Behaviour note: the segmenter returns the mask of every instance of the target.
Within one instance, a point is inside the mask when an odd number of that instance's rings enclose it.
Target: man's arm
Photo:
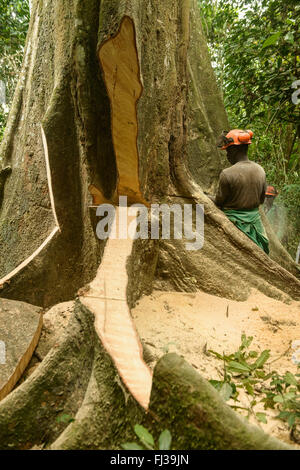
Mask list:
[[[263,187],[263,190],[260,197],[260,204],[263,204],[265,200],[266,195],[265,195],[267,187],[266,179],[265,179]]]
[[[224,207],[225,204],[228,197],[230,193],[230,187],[226,177],[223,171],[222,171],[220,175],[218,188],[214,203],[219,207]]]

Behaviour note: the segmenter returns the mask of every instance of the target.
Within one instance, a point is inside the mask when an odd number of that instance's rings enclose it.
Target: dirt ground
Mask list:
[[[223,363],[207,352],[211,349],[220,353],[235,353],[240,346],[242,333],[254,337],[250,349],[261,352],[269,348],[271,356],[267,363],[266,370],[275,370],[280,373],[290,372],[297,373],[297,367],[292,360],[292,355],[297,351],[292,348],[293,342],[300,339],[300,302],[294,302],[288,305],[265,296],[254,290],[246,302],[233,301],[200,292],[191,294],[187,293],[154,291],[152,295],[142,297],[132,312],[138,332],[156,360],[150,365],[154,366],[157,359],[167,352],[176,352],[184,357],[201,374],[208,379],[223,380]],[[266,431],[290,443],[288,428],[282,421],[273,418],[279,411],[264,410],[263,405],[258,403],[255,408],[255,412],[266,412],[268,419],[268,424],[259,423],[254,416],[250,416],[249,420]],[[250,400],[247,394],[240,393],[240,403],[234,403],[240,406],[249,407]],[[256,398],[258,402],[262,397],[257,390]],[[228,404],[234,404],[231,399]]]

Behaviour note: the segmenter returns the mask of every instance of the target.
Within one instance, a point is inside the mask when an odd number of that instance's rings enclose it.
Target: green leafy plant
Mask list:
[[[73,417],[68,414],[63,414],[59,415],[56,419],[56,421],[59,423],[63,423],[68,424],[74,421],[75,421]]]
[[[151,433],[147,429],[141,425],[134,425],[134,430],[142,445],[135,442],[131,442],[122,444],[122,448],[126,450],[145,450],[143,449],[152,450],[170,450],[171,446],[172,438],[170,431],[166,430],[162,431],[158,439],[158,444],[159,445],[155,446],[155,442],[153,437]]]
[[[268,363],[270,356],[270,350],[265,350],[259,354],[258,351],[249,350],[254,337],[247,337],[244,333],[241,338],[241,344],[238,350],[234,353],[229,355],[221,354],[215,351],[207,351],[223,362],[224,372],[223,380],[219,381],[213,380],[209,381],[219,392],[226,401],[233,399],[234,403],[238,401],[240,390],[244,390],[250,398],[250,403],[248,408],[235,405],[237,404],[230,405],[235,409],[242,409],[248,411],[248,415],[252,414],[258,422],[267,423],[267,414],[255,411],[255,406],[259,403],[264,403],[264,410],[271,409],[278,410],[278,414],[276,418],[286,422],[294,437],[296,427],[300,425],[300,388],[299,373],[295,375],[288,371],[281,375],[276,371],[271,371],[266,370],[273,362]]]

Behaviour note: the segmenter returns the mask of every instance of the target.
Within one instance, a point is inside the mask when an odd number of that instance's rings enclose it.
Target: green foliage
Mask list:
[[[75,421],[73,417],[67,414],[63,414],[59,415],[56,419],[56,420],[59,424],[60,423],[70,424],[71,422]]]
[[[229,355],[221,354],[212,350],[207,351],[223,362],[224,366],[224,377],[222,381],[211,380],[210,382],[221,394],[226,402],[232,398],[237,403],[239,396],[239,391],[242,389],[250,398],[250,406],[246,408],[234,405],[230,405],[235,409],[243,409],[248,411],[248,415],[253,414],[258,422],[267,423],[267,417],[265,413],[255,411],[254,407],[259,403],[264,403],[264,409],[275,409],[279,411],[277,418],[286,422],[289,428],[293,430],[300,425],[300,382],[298,378],[300,374],[295,375],[288,371],[283,376],[274,370],[270,372],[266,370],[270,356],[270,350],[264,350],[260,355],[257,351],[249,350],[254,337],[248,337],[243,334],[241,338],[241,345],[235,353]]]
[[[204,31],[207,37],[214,67],[227,110],[231,128],[248,128],[254,130],[254,139],[249,158],[253,158],[265,168],[268,182],[276,186],[281,195],[281,204],[287,208],[288,218],[293,222],[287,231],[289,234],[283,242],[294,258],[299,241],[300,227],[300,200],[299,196],[300,180],[300,105],[296,105],[292,102],[293,84],[300,76],[299,30],[300,6],[298,0],[288,0],[282,3],[275,0],[199,0],[199,6],[202,12]],[[288,196],[285,188],[290,187]]]
[[[159,450],[170,450],[171,446],[172,438],[171,434],[169,430],[165,430],[160,434],[159,439]]]
[[[277,117],[287,122],[299,123],[299,109],[291,101],[292,83],[299,78],[300,66],[299,45],[300,35],[299,29],[300,11],[300,5],[294,0],[289,0],[285,2],[278,2],[274,0],[228,1],[201,1],[200,5],[205,19],[205,29],[208,33],[208,37],[213,56],[218,77],[222,79],[226,104],[233,108],[238,107],[238,117],[242,127],[255,117],[261,117],[270,107],[274,107]],[[217,59],[222,54],[221,60]],[[221,51],[218,56],[217,50]]]
[[[6,123],[8,112],[7,114],[7,109],[6,109],[0,105],[0,143],[3,136],[4,131]]]
[[[13,96],[22,62],[27,31],[28,29],[30,14],[28,0],[1,0],[0,7],[0,79],[6,84],[6,94],[7,106],[0,106],[0,142],[3,135],[4,130],[8,114],[8,110]]]
[[[1,0],[0,9],[0,56],[6,53],[12,54],[18,51],[23,44],[24,46],[30,17],[29,4],[28,0]]]
[[[134,430],[142,445],[138,444],[134,442],[122,444],[122,448],[126,450],[145,450],[143,449],[152,450],[170,450],[171,448],[172,437],[169,430],[164,430],[160,435],[158,441],[158,445],[159,446],[155,447],[154,439],[152,435],[146,428],[141,425],[134,425]]]

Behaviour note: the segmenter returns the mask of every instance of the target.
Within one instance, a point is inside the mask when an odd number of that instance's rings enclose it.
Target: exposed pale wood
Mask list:
[[[128,237],[124,239],[108,239],[103,258],[96,277],[92,282],[84,296],[80,296],[80,300],[95,316],[95,329],[103,345],[111,356],[124,383],[135,398],[146,410],[149,404],[152,382],[152,372],[144,362],[141,343],[128,307],[126,293],[128,278],[126,268],[126,261],[132,250],[133,241]],[[128,225],[136,220],[136,216],[127,216],[127,207],[117,207],[115,219],[117,234],[121,231],[125,232],[126,227],[122,225],[122,221]]]
[[[142,355],[142,347],[128,307],[126,293],[128,277],[126,267],[126,261],[132,250],[133,242],[128,236],[124,236],[125,224],[136,221],[136,215],[129,217],[127,213],[127,207],[117,207],[115,219],[118,239],[112,239],[113,229],[106,246],[103,258],[96,277],[90,285],[88,290],[84,296],[80,298],[81,302],[95,314],[95,329],[102,343],[112,358],[123,381],[131,393],[146,410],[149,404],[152,382],[152,372],[144,362]],[[112,133],[118,172],[118,179],[117,188],[111,202],[118,204],[117,197],[122,196],[127,196],[129,204],[136,202],[147,204],[140,192],[139,177],[139,159],[137,147],[137,137],[138,131],[136,106],[143,90],[140,78],[140,72],[135,40],[135,32],[132,20],[128,17],[124,17],[117,35],[105,42],[100,48],[99,57],[111,105],[112,117]],[[91,184],[89,190],[93,197],[93,205],[109,202],[103,196],[100,190]],[[119,229],[123,232],[123,237],[118,237]]]
[[[2,322],[2,327],[0,331],[0,336],[1,340],[8,323],[11,331],[5,332],[8,337],[7,341],[15,342],[17,344],[7,344],[6,353],[6,363],[0,366],[0,400],[6,397],[12,390],[24,372],[31,359],[39,340],[43,323],[43,317],[41,309],[24,303],[12,301],[4,299],[0,303],[0,328]],[[26,322],[25,330],[16,331],[19,325],[21,318]],[[28,317],[28,323],[26,320]]]
[[[43,144],[45,160],[46,169],[48,185],[49,195],[50,198],[52,211],[55,223],[55,225],[60,229],[59,224],[56,212],[52,183],[50,164],[49,159],[48,148],[46,136],[43,128],[41,124],[41,131]]]
[[[114,147],[117,162],[118,174],[119,178],[116,192],[120,195],[127,195],[130,203],[137,202],[141,202],[145,203],[140,191],[137,140],[138,128],[136,107],[143,90],[140,78],[139,62],[136,48],[134,24],[132,20],[128,17],[124,17],[117,35],[104,43],[101,47],[99,53],[99,58],[104,75],[105,82],[110,100],[112,113],[112,131]]]

